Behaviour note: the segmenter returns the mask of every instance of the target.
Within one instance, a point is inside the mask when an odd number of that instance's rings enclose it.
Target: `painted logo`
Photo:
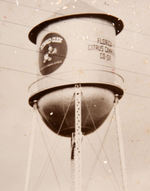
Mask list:
[[[45,75],[49,74],[53,72],[62,65],[66,57],[67,51],[67,45],[65,39],[60,35],[56,33],[48,33],[44,38],[40,46],[39,61],[40,68],[40,72],[44,75]]]

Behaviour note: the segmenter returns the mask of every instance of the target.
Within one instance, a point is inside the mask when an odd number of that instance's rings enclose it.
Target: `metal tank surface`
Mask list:
[[[123,28],[123,24],[122,21],[115,17],[101,12],[85,3],[76,1],[78,2],[72,2],[65,6],[66,8],[62,9],[51,18],[34,27],[29,34],[29,38],[33,43],[37,44],[39,55],[38,59],[41,76],[39,79],[30,86],[30,94],[29,103],[32,107],[37,102],[37,108],[44,122],[53,132],[66,137],[71,137],[75,129],[75,89],[77,85],[81,88],[82,120],[82,133],[85,135],[91,133],[101,126],[109,114],[114,104],[114,100],[116,95],[121,98],[123,94],[122,84],[123,78],[114,72],[115,65],[115,36],[120,33]]]

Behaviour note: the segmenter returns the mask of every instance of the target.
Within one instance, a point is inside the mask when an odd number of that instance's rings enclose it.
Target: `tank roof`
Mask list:
[[[86,3],[82,1],[74,0],[65,5],[52,15],[52,17],[51,17],[37,25],[29,32],[29,37],[30,41],[36,44],[37,37],[40,32],[46,27],[50,24],[54,23],[55,22],[71,18],[83,17],[87,17],[103,19],[108,21],[114,24],[115,32],[116,30],[116,35],[120,33],[122,31],[123,27],[124,26],[122,21],[116,17],[113,16],[105,13],[102,11],[93,7]]]

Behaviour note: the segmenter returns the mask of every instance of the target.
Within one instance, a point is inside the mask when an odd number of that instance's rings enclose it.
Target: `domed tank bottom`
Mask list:
[[[71,137],[73,132],[75,132],[75,88],[73,87],[66,87],[66,88],[53,91],[42,96],[38,101],[38,110],[43,120],[48,127],[54,132],[59,135],[67,137]],[[98,87],[89,87],[85,86],[87,87],[81,87],[81,101],[82,131],[83,134],[86,135],[91,133],[101,126],[109,114],[112,109],[114,101],[114,93],[110,90]]]

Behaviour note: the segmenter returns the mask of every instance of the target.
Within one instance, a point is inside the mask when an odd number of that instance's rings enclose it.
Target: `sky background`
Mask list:
[[[0,189],[4,191],[19,191],[24,189],[29,146],[29,142],[32,126],[36,125],[35,142],[33,152],[32,164],[29,191],[38,191],[59,190],[66,191],[70,190],[70,140],[57,136],[46,127],[39,118],[32,120],[35,114],[32,109],[28,104],[28,99],[29,95],[28,88],[30,84],[36,80],[38,71],[37,62],[38,53],[35,45],[28,40],[28,34],[32,27],[51,16],[56,12],[58,8],[65,8],[65,4],[69,2],[68,0],[4,0],[0,0],[0,88],[0,164]],[[123,76],[125,93],[119,104],[121,124],[123,135],[128,191],[149,191],[150,187],[150,183],[149,179],[150,175],[150,119],[149,115],[150,111],[150,24],[149,20],[150,16],[150,0],[141,0],[86,0],[88,4],[122,19],[125,25],[124,29],[116,38],[116,72]],[[97,190],[122,191],[122,179],[115,118],[114,117],[110,127],[111,118],[114,114],[113,111],[100,129],[95,133],[84,138],[83,145],[83,190]],[[103,149],[98,158],[97,156],[100,151],[101,140],[103,140]]]

